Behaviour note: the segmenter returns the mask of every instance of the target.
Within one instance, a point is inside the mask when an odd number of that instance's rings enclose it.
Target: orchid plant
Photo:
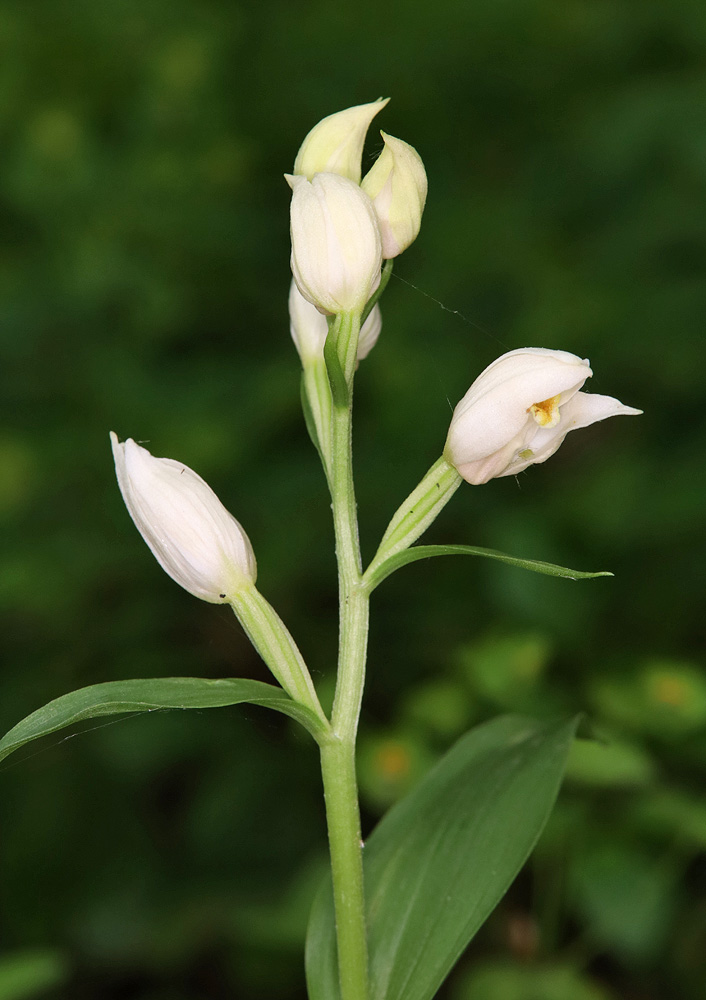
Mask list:
[[[563,351],[528,347],[504,354],[479,375],[455,408],[442,454],[394,514],[369,565],[364,568],[360,550],[351,453],[353,389],[359,363],[371,352],[381,332],[380,300],[395,260],[419,235],[428,182],[420,155],[408,143],[381,132],[384,149],[366,176],[361,179],[362,150],[368,127],[387,102],[380,100],[326,117],[307,134],[287,180],[291,188],[291,251],[290,330],[302,363],[302,399],[307,428],[319,455],[331,495],[338,571],[340,627],[335,698],[330,716],[323,709],[303,655],[287,627],[257,587],[256,557],[245,531],[199,475],[176,460],[155,457],[133,440],[111,437],[118,483],[130,516],[163,569],[188,592],[207,602],[229,604],[278,683],[267,684],[247,679],[156,678],[102,683],[62,696],[20,721],[0,742],[0,758],[39,737],[88,718],[169,707],[200,709],[249,702],[285,713],[306,729],[319,746],[330,850],[330,874],[314,902],[306,944],[306,975],[310,1000],[431,1000],[463,949],[503,895],[534,846],[557,794],[577,720],[538,720],[509,716],[492,720],[466,734],[364,840],[362,836],[356,778],[356,738],[364,688],[370,597],[380,582],[409,562],[438,555],[461,554],[500,560],[526,570],[572,579],[600,576],[467,545],[414,545],[464,481],[476,486],[547,461],[571,431],[615,415],[640,413],[612,398],[581,391],[592,373],[588,361]]]

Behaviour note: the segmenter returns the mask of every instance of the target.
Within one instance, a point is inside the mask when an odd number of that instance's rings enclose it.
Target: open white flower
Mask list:
[[[317,173],[311,182],[300,176],[287,176],[293,191],[290,214],[292,251],[291,256],[292,273],[302,295],[322,312],[333,314],[360,312],[379,283],[382,258],[381,239],[376,215],[369,197],[351,180],[333,173]]]
[[[294,279],[290,287],[289,301],[290,333],[304,365],[314,359],[322,359],[328,328],[327,318],[312,304],[301,295]],[[376,303],[360,330],[357,353],[357,357],[359,361],[366,357],[375,345],[381,331],[382,321],[380,307]]]
[[[374,116],[387,104],[389,99],[381,99],[371,103],[349,108],[326,117],[313,127],[304,140],[296,157],[293,173],[311,180],[316,173],[325,172],[335,173],[348,178],[358,184],[361,178],[361,164],[364,141],[369,126]]]
[[[238,522],[226,509],[205,481],[189,468],[174,460],[154,457],[131,438],[122,443],[110,432],[118,484],[131,517],[162,568],[181,586],[195,596],[211,603],[224,603],[235,593],[255,582],[256,561],[249,539]]]
[[[588,361],[567,352],[535,348],[527,348],[509,352],[492,363],[475,381],[454,410],[444,452],[445,457],[469,483],[479,485],[493,478],[516,474],[531,465],[543,463],[557,450],[569,432],[615,415],[636,415],[643,411],[624,405],[612,397],[579,392],[584,383],[592,374]]]
[[[391,259],[403,252],[417,237],[426,200],[428,185],[425,169],[420,156],[410,144],[380,131],[384,142],[384,149],[363,180],[361,187],[370,196],[377,215],[381,233],[384,259]]]

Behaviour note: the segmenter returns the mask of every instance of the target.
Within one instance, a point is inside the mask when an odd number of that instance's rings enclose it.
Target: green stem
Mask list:
[[[334,740],[321,746],[321,762],[328,831],[334,900],[340,992],[342,1000],[368,1000],[367,947],[365,920],[361,837],[355,763],[355,743]]]
[[[332,441],[331,413],[332,401],[330,384],[323,357],[304,361],[302,376],[302,405],[309,434],[319,453],[327,479],[330,480]]]
[[[332,738],[321,745],[321,760],[330,848],[341,996],[342,1000],[368,1000],[367,947],[364,903],[361,831],[355,765],[355,745],[365,676],[369,607],[369,596],[361,581],[361,562],[352,467],[352,390],[360,322],[359,315],[336,316],[329,333],[340,367],[335,374],[346,382],[333,392],[331,490],[338,567],[340,627],[337,684],[332,716]]]
[[[279,683],[292,698],[311,709],[322,721],[328,730],[330,725],[320,704],[308,669],[295,641],[275,610],[252,583],[237,590],[230,596],[229,601],[245,632]]]
[[[406,549],[416,541],[435,519],[454,494],[462,482],[462,478],[454,467],[442,456],[429,470],[418,485],[401,505],[393,516],[384,534],[378,549],[363,578],[367,584],[382,564],[392,556]]]

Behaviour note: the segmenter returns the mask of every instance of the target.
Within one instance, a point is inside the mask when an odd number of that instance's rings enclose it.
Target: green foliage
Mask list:
[[[635,845],[615,840],[581,844],[571,867],[569,892],[575,900],[579,911],[589,927],[594,944],[600,947],[608,944],[626,959],[644,961],[664,946],[674,914],[677,869],[669,859],[656,860],[647,850],[636,851]]]
[[[69,972],[68,962],[62,954],[55,951],[35,949],[7,954],[0,956],[0,1000],[30,1000],[46,996],[48,991],[62,985],[67,980]]]
[[[431,1000],[460,954],[506,891],[537,840],[555,799],[577,723],[540,723],[506,715],[473,730],[460,740],[415,787],[386,814],[366,843],[364,854],[371,1000]],[[307,978],[311,1000],[330,1000],[338,994],[332,893],[328,880],[318,895],[311,918],[307,941]]]
[[[532,704],[541,688],[541,683],[547,669],[551,653],[551,647],[546,637],[537,633],[495,634],[482,637],[461,647],[456,654],[459,666],[474,691],[492,705],[502,708],[516,708],[523,703]]]
[[[599,677],[593,686],[593,698],[599,711],[627,729],[669,740],[673,740],[706,728],[706,677],[695,665],[651,660],[630,674],[619,678]]]
[[[80,689],[60,697],[32,713],[11,729],[0,741],[0,761],[29,742],[85,720],[106,716],[155,711],[162,709],[199,709],[230,706],[246,702],[270,708],[290,716],[298,721],[315,735],[321,735],[322,724],[313,712],[292,700],[278,687],[244,679],[210,679],[186,678],[156,678],[109,682]]]
[[[494,963],[487,963],[473,970],[453,994],[453,1000],[569,1000],[611,1000],[612,995],[608,990],[569,965],[550,965],[528,966]]]
[[[551,576],[574,580],[580,580],[613,575],[607,571],[593,572],[579,571],[541,561],[519,558],[494,550],[464,545],[418,545],[394,555],[381,564],[379,568],[370,578],[371,590],[393,572],[403,566],[416,561],[440,555],[467,555],[480,556],[499,561],[512,566]]]
[[[654,763],[644,749],[625,743],[576,740],[571,749],[567,766],[567,779],[586,786],[604,788],[625,788],[645,786],[653,782],[655,775]]]

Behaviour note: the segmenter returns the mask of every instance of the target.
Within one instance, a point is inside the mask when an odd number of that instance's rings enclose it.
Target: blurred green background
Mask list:
[[[197,602],[163,575],[130,522],[115,484],[108,442],[110,428],[197,469],[244,525],[258,555],[260,586],[299,638],[322,692],[330,691],[336,639],[335,575],[327,495],[299,410],[299,361],[288,334],[288,190],[283,179],[305,134],[323,115],[383,95],[393,99],[375,124],[417,146],[428,169],[430,191],[421,236],[399,262],[383,302],[384,334],[358,374],[355,455],[364,552],[370,557],[391,513],[441,451],[452,407],[479,371],[504,351],[524,346],[558,347],[592,359],[592,389],[646,410],[639,420],[614,420],[571,436],[550,464],[458,493],[427,539],[477,544],[586,569],[612,569],[616,577],[574,584],[470,560],[439,560],[400,571],[376,593],[361,744],[361,781],[366,829],[466,728],[500,711],[587,714],[594,742],[579,742],[559,805],[535,857],[444,987],[444,1000],[588,1000],[702,998],[706,965],[706,681],[703,671],[703,321],[706,310],[706,9],[701,0],[535,0],[246,4],[224,0],[8,0],[0,7],[1,215],[0,621],[4,651],[0,729],[73,687],[111,679],[174,674],[268,678],[229,610]],[[289,723],[253,708],[153,715],[92,726],[76,739],[55,738],[0,765],[0,1000],[226,1000],[301,1000],[304,994],[301,952],[308,907],[326,855],[315,747]],[[365,164],[381,147],[372,129]]]

